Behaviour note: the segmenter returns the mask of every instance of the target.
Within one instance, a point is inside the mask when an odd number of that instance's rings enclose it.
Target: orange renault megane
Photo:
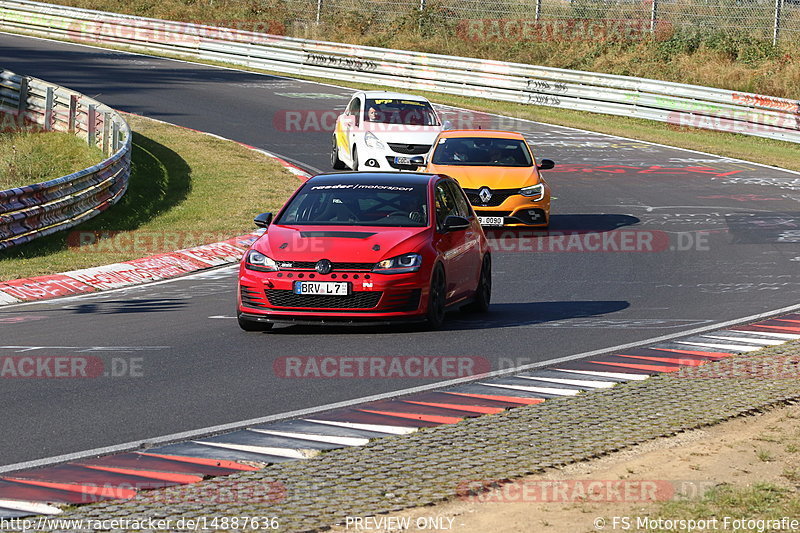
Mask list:
[[[441,132],[435,140],[427,161],[418,157],[417,162],[426,165],[419,170],[431,173],[444,174],[456,179],[466,193],[482,226],[530,226],[545,227],[549,225],[551,190],[539,171],[553,168],[554,162],[543,158],[538,165],[523,135],[514,132],[481,130],[450,130]]]

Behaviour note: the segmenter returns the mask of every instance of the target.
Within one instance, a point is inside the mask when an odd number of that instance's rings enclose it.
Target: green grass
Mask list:
[[[760,483],[747,487],[739,487],[725,485],[709,490],[700,500],[678,500],[666,502],[660,505],[657,511],[649,515],[678,520],[709,520],[715,517],[718,521],[716,529],[712,528],[708,530],[721,530],[745,532],[759,531],[759,524],[755,523],[750,527],[746,524],[737,524],[744,527],[736,529],[730,524],[724,528],[722,522],[725,517],[758,520],[779,520],[784,517],[796,518],[800,512],[800,500],[795,490],[779,487],[766,483]],[[779,527],[769,527],[761,531],[784,531]]]
[[[130,115],[127,119],[133,130],[132,172],[128,191],[120,202],[102,214],[75,228],[49,236],[0,252],[0,281],[112,263],[226,239],[255,229],[251,219],[258,213],[277,210],[301,182],[272,159],[236,143]],[[85,240],[93,232],[108,237],[88,246],[78,246],[81,234]]]
[[[90,146],[83,140],[71,134],[55,132],[40,132],[24,131],[0,133],[0,190],[38,183],[72,173],[99,163],[104,159],[102,151],[96,147]]]

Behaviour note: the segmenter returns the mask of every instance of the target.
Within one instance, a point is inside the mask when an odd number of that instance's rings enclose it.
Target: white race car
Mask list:
[[[331,163],[334,169],[340,170],[348,167],[353,170],[416,170],[420,157],[428,153],[435,138],[444,126],[428,100],[419,96],[383,91],[364,91],[353,95],[344,113],[338,116],[332,140]]]

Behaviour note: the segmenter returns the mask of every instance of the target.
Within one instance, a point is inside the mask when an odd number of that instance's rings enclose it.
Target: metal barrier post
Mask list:
[[[78,95],[70,95],[69,109],[68,116],[68,129],[69,133],[75,133],[76,126],[76,122],[78,99]]]
[[[112,127],[112,140],[113,152],[119,149],[120,140],[119,129],[119,125],[115,120]]]
[[[51,87],[47,87],[45,104],[44,125],[44,130],[49,131],[52,129],[53,119],[54,93],[54,89]]]
[[[20,115],[26,112],[27,108],[27,103],[29,88],[28,86],[29,82],[28,78],[23,76],[20,82],[20,86],[18,106],[18,111]]]
[[[535,22],[539,22],[541,16],[542,0],[536,0],[535,9]]]
[[[110,122],[111,118],[110,113],[106,112],[103,114],[102,129],[102,148],[103,152],[106,156],[110,155],[109,152],[109,130],[108,126]]]
[[[96,108],[94,104],[90,104],[88,107],[87,118],[87,143],[92,146],[96,145]]]
[[[318,25],[320,24],[321,16],[321,12],[322,8],[323,0],[317,0],[316,17],[316,24]]]

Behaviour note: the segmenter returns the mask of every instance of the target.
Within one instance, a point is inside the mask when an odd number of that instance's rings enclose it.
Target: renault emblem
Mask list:
[[[492,196],[492,190],[487,187],[483,187],[479,190],[478,195],[481,201],[485,204],[489,202],[491,200]]]
[[[315,266],[315,270],[320,274],[328,274],[332,271],[332,266],[331,262],[327,259],[322,259],[317,262]]]

